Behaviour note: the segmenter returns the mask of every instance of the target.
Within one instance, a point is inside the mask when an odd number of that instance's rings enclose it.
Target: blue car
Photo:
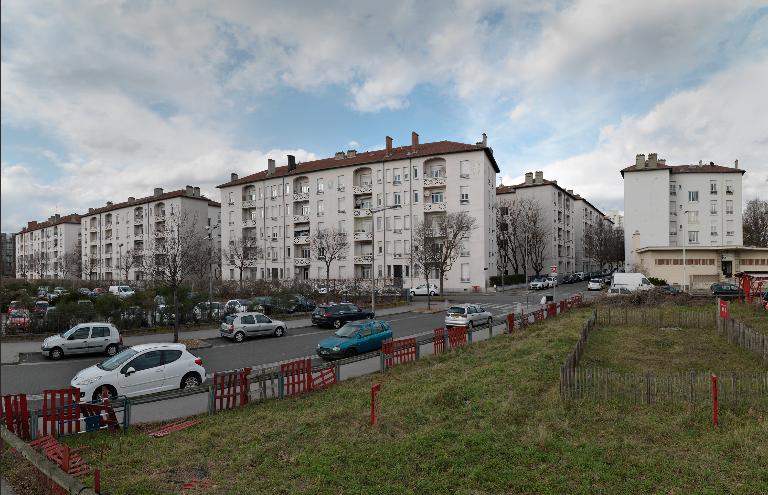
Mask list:
[[[384,341],[392,338],[392,329],[387,322],[379,320],[365,320],[349,322],[335,332],[333,336],[323,339],[317,346],[317,355],[324,359],[333,359],[352,356],[363,353],[379,350]]]

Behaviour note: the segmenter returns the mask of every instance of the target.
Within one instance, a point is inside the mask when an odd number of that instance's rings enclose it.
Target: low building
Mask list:
[[[15,235],[8,233],[0,233],[0,276],[5,277],[15,277]]]
[[[80,216],[76,214],[62,216],[57,213],[44,222],[30,221],[27,226],[15,236],[16,277],[27,279],[46,279],[73,278],[79,276],[79,264],[76,259],[80,244]]]

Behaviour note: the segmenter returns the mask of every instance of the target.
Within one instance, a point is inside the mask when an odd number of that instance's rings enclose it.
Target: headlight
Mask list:
[[[96,376],[84,380],[80,382],[76,382],[76,385],[88,385],[101,380],[102,376]]]
[[[318,349],[322,347],[321,346],[320,344],[317,344],[317,347]]]
[[[331,349],[335,352],[336,352],[340,351],[340,347],[339,346],[335,346]]]

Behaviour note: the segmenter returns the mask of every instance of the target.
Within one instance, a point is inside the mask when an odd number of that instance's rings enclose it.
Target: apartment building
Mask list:
[[[222,238],[223,252],[222,267],[224,279],[239,279],[239,269],[227,253],[227,246],[244,237],[261,249],[252,249],[246,263],[245,279],[326,278],[325,264],[313,257],[310,248],[311,235],[324,229],[335,228],[348,234],[350,245],[347,257],[332,266],[331,278],[387,279],[392,283],[408,286],[424,282],[424,276],[416,273],[410,256],[415,226],[422,222],[431,223],[448,212],[465,211],[476,218],[478,227],[465,242],[462,252],[444,282],[446,290],[471,290],[473,286],[485,289],[487,277],[495,273],[496,262],[494,206],[495,202],[495,177],[499,169],[484,134],[481,142],[470,144],[446,141],[420,143],[418,134],[412,133],[411,146],[393,147],[393,140],[387,136],[385,149],[359,153],[354,150],[339,152],[333,157],[298,164],[289,154],[286,165],[279,167],[270,159],[266,170],[241,178],[232,173],[229,183],[220,184],[223,212]],[[438,283],[437,276],[432,273],[431,282]]]
[[[625,244],[627,266],[649,270],[642,258],[647,260],[686,259],[684,263],[669,262],[668,281],[695,288],[723,279],[732,278],[743,240],[742,223],[742,175],[746,172],[738,167],[738,160],[731,168],[712,163],[693,165],[668,165],[653,152],[646,157],[642,154],[637,154],[635,164],[622,169],[621,173],[624,180]],[[693,252],[704,249],[707,253],[714,252],[717,256],[706,256],[707,273],[693,273],[686,268],[700,258],[687,258],[685,251]],[[665,251],[657,256],[656,249]],[[666,262],[660,260],[661,266],[667,266]]]
[[[577,194],[574,194],[575,201],[574,216],[575,220],[574,225],[575,271],[587,272],[591,272],[604,269],[595,260],[590,257],[585,247],[585,235],[589,228],[597,225],[601,222],[611,222],[616,229],[623,228],[623,223],[619,214],[618,224],[610,216],[606,215],[584,198]],[[568,194],[573,194],[573,190],[567,190]]]
[[[8,233],[0,233],[0,276],[5,277],[15,277],[15,235]]]
[[[546,241],[548,245],[544,253],[543,272],[549,273],[551,265],[557,266],[558,273],[563,274],[581,271],[590,271],[598,269],[596,263],[587,257],[584,248],[584,234],[586,227],[604,219],[604,215],[584,198],[558,185],[556,180],[548,180],[543,177],[543,171],[526,172],[524,183],[507,186],[502,185],[497,188],[496,195],[498,200],[518,198],[535,201],[541,208],[543,225],[550,231]],[[526,275],[534,275],[535,272],[529,263],[526,269]]]
[[[164,192],[162,188],[155,188],[151,196],[140,198],[129,197],[126,202],[116,203],[108,202],[104,207],[89,208],[88,213],[82,216],[79,227],[82,237],[83,278],[94,280],[114,280],[131,281],[144,279],[143,257],[149,254],[157,242],[163,242],[167,220],[171,214],[178,213],[186,214],[189,224],[204,237],[208,235],[206,227],[213,228],[215,241],[220,244],[216,230],[220,222],[220,205],[200,194],[200,187],[186,186],[185,189]]]
[[[617,210],[613,209],[606,212],[606,218],[611,221],[615,229],[624,230],[624,217],[622,213]]]
[[[71,260],[71,255],[79,250],[80,230],[80,216],[76,214],[62,216],[57,213],[44,222],[30,221],[27,226],[15,236],[16,277],[30,279],[46,279],[69,278],[78,276],[74,264]]]

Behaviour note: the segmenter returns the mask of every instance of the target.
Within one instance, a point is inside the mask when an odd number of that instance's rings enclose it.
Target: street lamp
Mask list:
[[[210,320],[212,312],[212,290],[213,266],[213,262],[212,258],[213,252],[213,231],[220,227],[222,225],[219,223],[211,227],[210,225],[205,227],[207,234],[203,239],[205,240],[209,240],[209,297],[208,316]]]
[[[122,251],[123,243],[119,243],[119,248],[118,268],[120,275],[121,275],[124,264],[122,257]],[[126,279],[125,282],[129,282]]]
[[[686,239],[687,235],[685,227],[681,218],[680,228],[683,232],[682,246],[683,256],[683,272],[682,289],[685,293],[685,287],[687,279],[687,273],[686,250]],[[683,213],[685,217],[689,214],[689,210],[685,210]]]
[[[375,251],[376,247],[375,240],[376,225],[372,225],[372,249],[371,272],[372,287],[371,300],[371,312],[375,314]],[[369,209],[372,215],[390,209],[401,209],[400,203],[395,205],[385,206],[381,206]],[[386,226],[386,222],[384,219],[384,229]]]

